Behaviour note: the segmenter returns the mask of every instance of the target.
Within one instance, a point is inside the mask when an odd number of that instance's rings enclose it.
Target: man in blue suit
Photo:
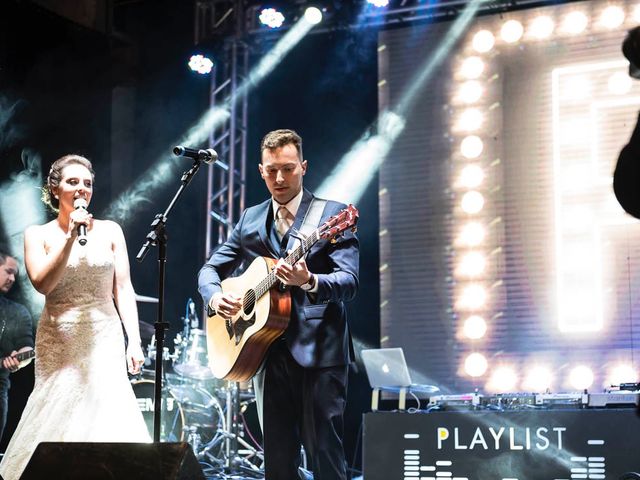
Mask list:
[[[289,323],[284,333],[269,349],[263,367],[254,380],[262,411],[266,480],[292,480],[297,478],[300,461],[300,443],[304,445],[316,480],[347,480],[345,457],[343,447],[343,416],[346,404],[348,368],[353,352],[344,303],[354,298],[358,287],[359,245],[355,235],[349,230],[335,244],[325,239],[316,243],[305,258],[292,266],[281,260],[296,241],[290,232],[307,228],[310,222],[316,227],[345,207],[342,203],[318,199],[302,187],[307,167],[302,151],[302,139],[293,130],[277,130],[269,133],[262,139],[259,171],[271,195],[270,199],[244,211],[229,238],[212,256],[199,272],[199,290],[210,311],[228,319],[237,314],[242,306],[241,292],[222,292],[220,283],[242,265],[247,265],[258,256],[279,258],[275,271],[277,278],[290,289],[292,302]]]

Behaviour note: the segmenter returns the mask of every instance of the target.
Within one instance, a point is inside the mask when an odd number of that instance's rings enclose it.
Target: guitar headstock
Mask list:
[[[331,217],[318,228],[319,238],[335,240],[335,238],[348,229],[351,229],[354,233],[356,230],[356,226],[359,216],[358,209],[353,205],[351,204],[337,214]]]

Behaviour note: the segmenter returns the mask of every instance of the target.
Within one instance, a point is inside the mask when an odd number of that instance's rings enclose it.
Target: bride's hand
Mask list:
[[[85,224],[90,231],[93,221],[93,215],[89,213],[84,209],[78,209],[71,212],[69,218],[69,222],[67,234],[67,238],[76,238],[78,234],[77,229],[78,224]]]
[[[129,373],[133,375],[140,373],[140,369],[144,362],[144,355],[141,348],[139,344],[133,344],[128,346],[126,355],[127,359],[127,364]]]

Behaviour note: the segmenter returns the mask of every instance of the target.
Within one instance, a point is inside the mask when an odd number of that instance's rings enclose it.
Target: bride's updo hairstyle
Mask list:
[[[70,154],[57,159],[52,165],[49,171],[45,185],[42,188],[42,201],[57,214],[59,210],[59,201],[53,192],[60,184],[62,177],[62,171],[67,165],[78,164],[87,168],[91,174],[93,182],[95,179],[95,174],[93,170],[91,162],[86,158],[82,156],[74,154]]]

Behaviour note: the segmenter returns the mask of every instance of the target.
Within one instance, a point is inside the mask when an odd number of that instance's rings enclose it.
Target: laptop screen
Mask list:
[[[407,387],[411,385],[411,380],[410,376],[402,348],[384,348],[380,349],[366,349],[361,352],[362,358],[369,381],[372,388],[392,388]]]

